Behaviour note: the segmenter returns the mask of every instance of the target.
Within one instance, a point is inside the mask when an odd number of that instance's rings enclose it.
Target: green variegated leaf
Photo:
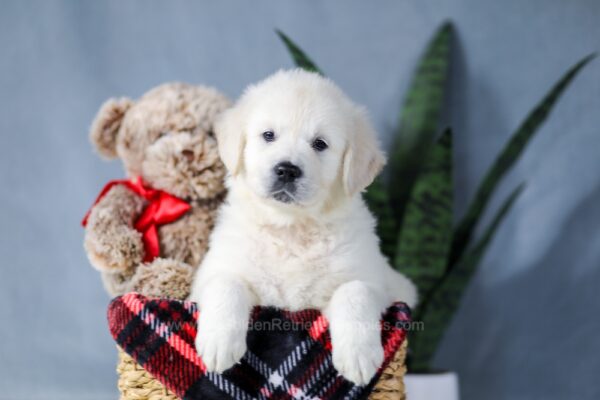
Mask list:
[[[367,189],[363,196],[370,210],[376,218],[377,222],[376,231],[380,240],[380,247],[385,256],[392,262],[394,258],[397,242],[397,233],[398,231],[390,204],[387,190],[383,184],[381,178],[377,178]]]
[[[465,215],[454,231],[452,247],[448,267],[452,268],[468,246],[476,226],[495,190],[501,180],[519,158],[532,138],[549,115],[562,94],[584,66],[594,58],[595,53],[584,58],[567,71],[563,76],[551,89],[542,100],[527,117],[498,156],[488,171],[467,211]]]
[[[394,264],[395,268],[407,275],[418,287],[420,296],[424,296],[443,275],[446,269],[448,254],[450,248],[453,220],[452,133],[448,128],[431,149],[425,160],[420,174],[414,186],[406,207]]]
[[[279,30],[276,30],[276,32],[280,38],[284,43],[293,59],[297,67],[313,72],[316,72],[322,75],[324,75],[320,69],[316,65],[303,51],[300,47],[295,44],[289,37]]]
[[[415,315],[415,320],[424,322],[424,330],[411,332],[409,341],[411,349],[410,366],[411,371],[422,371],[429,370],[431,361],[447,328],[456,312],[465,289],[475,272],[477,267],[501,223],[525,186],[520,184],[510,195],[503,204],[483,234],[480,240],[470,251],[466,252],[453,270],[448,272],[435,286],[423,300]]]
[[[438,30],[428,46],[420,61],[407,94],[401,114],[399,130],[390,155],[390,196],[397,222],[401,221],[407,201],[422,164],[425,154],[431,146],[438,131],[439,118],[443,105],[450,61],[451,45],[453,31],[451,23],[446,23]]]

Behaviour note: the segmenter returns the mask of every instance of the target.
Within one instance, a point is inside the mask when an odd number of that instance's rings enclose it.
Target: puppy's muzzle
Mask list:
[[[274,179],[272,187],[272,194],[275,199],[282,202],[287,203],[291,202],[295,200],[293,195],[295,194],[297,188],[296,183],[303,175],[302,169],[288,161],[278,163],[273,169]]]

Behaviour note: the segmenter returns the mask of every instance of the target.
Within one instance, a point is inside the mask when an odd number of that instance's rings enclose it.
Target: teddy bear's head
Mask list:
[[[180,83],[168,83],[152,89],[136,101],[126,98],[113,98],[104,103],[91,126],[90,138],[100,155],[108,159],[121,158],[129,177],[141,176],[151,187],[163,190],[189,201],[210,199],[223,193],[225,169],[218,155],[217,145],[213,130],[213,123],[217,115],[230,105],[229,99],[214,89]]]

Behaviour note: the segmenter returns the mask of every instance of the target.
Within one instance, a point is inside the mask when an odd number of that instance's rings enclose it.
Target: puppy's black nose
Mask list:
[[[278,181],[285,183],[293,182],[294,181],[302,176],[302,170],[297,166],[290,162],[286,161],[277,164],[274,168],[274,171],[277,177]]]

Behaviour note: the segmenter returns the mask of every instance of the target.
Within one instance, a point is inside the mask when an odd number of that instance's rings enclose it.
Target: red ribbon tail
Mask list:
[[[159,256],[160,252],[160,247],[156,225],[153,224],[148,227],[148,229],[144,231],[143,236],[143,240],[145,251],[145,253],[143,261],[146,263],[152,261]]]

